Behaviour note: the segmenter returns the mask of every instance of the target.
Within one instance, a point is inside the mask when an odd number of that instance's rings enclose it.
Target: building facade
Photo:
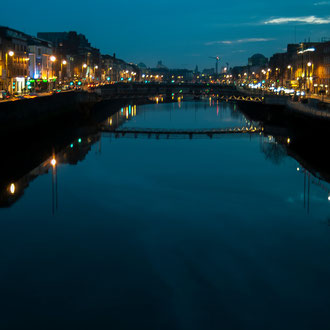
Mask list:
[[[274,82],[278,85],[304,90],[308,93],[314,93],[329,94],[330,76],[330,41],[326,42],[306,42],[298,44],[289,44],[287,47],[287,52],[274,54],[270,60],[269,66],[271,70],[271,76]]]
[[[25,91],[27,87],[26,83],[29,75],[29,64],[27,36],[22,32],[6,27],[0,26],[0,89],[8,91],[13,94],[16,93],[21,93]]]
[[[61,82],[65,82],[75,80],[80,80],[84,83],[101,80],[101,55],[99,49],[92,47],[86,36],[85,36],[74,31],[68,32],[38,32],[37,37],[46,40],[52,43],[54,48],[54,53],[55,59],[54,64],[56,77]]]

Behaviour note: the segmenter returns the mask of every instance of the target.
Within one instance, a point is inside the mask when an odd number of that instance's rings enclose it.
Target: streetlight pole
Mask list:
[[[14,56],[14,52],[10,50],[11,51],[6,52],[5,58],[6,66],[6,71],[7,91],[9,91],[10,81],[8,81],[9,77],[9,71],[8,58],[8,54],[11,58],[12,57]]]
[[[308,80],[308,90],[310,93],[311,88],[310,90],[311,85],[310,87],[311,82],[311,78],[310,73],[311,75],[310,68],[312,67],[312,63],[310,62],[307,63],[308,71],[308,78],[307,76]]]
[[[63,64],[64,66],[68,63],[66,62],[68,61],[65,60],[61,61],[61,81],[65,80],[62,78],[64,78],[63,71]]]
[[[290,70],[290,75],[289,78],[290,82],[290,86],[291,88],[292,74],[292,66],[290,65],[289,64],[287,68]]]
[[[82,78],[83,80],[84,73],[84,69],[88,68],[87,67],[87,65],[85,62],[82,66]],[[86,78],[85,81],[86,83]],[[87,75],[87,72],[86,73]]]
[[[98,65],[95,65],[94,68],[94,83],[96,79],[97,81],[96,76],[96,70],[98,69]]]
[[[51,75],[52,75],[51,79],[54,79],[53,67],[53,63],[56,61],[56,57],[54,56],[50,56],[51,66]],[[50,83],[49,86],[50,88]]]

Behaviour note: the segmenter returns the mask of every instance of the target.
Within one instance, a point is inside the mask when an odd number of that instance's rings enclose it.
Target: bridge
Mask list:
[[[229,95],[222,95],[218,97],[219,100],[232,101],[238,101],[255,102],[264,102],[264,97],[260,96],[246,96],[238,95],[240,96],[233,95],[227,96]]]
[[[147,97],[159,95],[165,95],[168,99],[175,95],[192,95],[196,97],[203,95],[216,95],[217,97],[226,96],[242,96],[241,92],[237,90],[235,86],[222,85],[218,84],[196,83],[125,83],[118,83],[101,86],[93,90],[105,100],[112,99],[134,98]]]
[[[143,128],[120,128],[114,129],[105,125],[100,127],[100,131],[113,134],[116,138],[120,137],[131,136],[133,135],[136,139],[140,135],[144,135],[149,138],[153,137],[160,138],[161,136],[167,138],[167,139],[180,136],[182,137],[187,136],[192,139],[195,136],[206,136],[213,139],[213,136],[225,135],[234,134],[258,134],[262,132],[264,128],[254,127],[240,127],[217,129],[218,128],[210,129],[194,129],[196,130],[188,129],[165,129]]]

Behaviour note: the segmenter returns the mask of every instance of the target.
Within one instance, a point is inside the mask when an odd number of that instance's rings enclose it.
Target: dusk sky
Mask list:
[[[116,53],[118,57],[130,62],[143,62],[148,66],[154,67],[160,59],[166,66],[193,69],[197,64],[200,69],[214,66],[214,61],[208,56],[221,56],[221,65],[228,62],[230,66],[247,64],[247,58],[256,53],[261,53],[268,57],[274,53],[283,51],[287,44],[295,41],[295,26],[296,28],[296,41],[299,42],[309,38],[313,41],[319,41],[324,37],[330,37],[330,1],[314,1],[300,0],[267,2],[263,0],[253,1],[240,0],[223,2],[217,0],[201,1],[187,0],[135,1],[131,0],[121,1],[70,1],[28,2],[20,0],[14,2],[6,1],[2,3],[2,7],[0,24],[35,35],[39,32],[77,31],[86,35],[93,46],[100,49],[103,54]]]

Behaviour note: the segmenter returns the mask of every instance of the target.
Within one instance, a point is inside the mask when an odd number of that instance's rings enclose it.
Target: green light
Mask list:
[[[81,81],[78,81],[78,82],[79,87],[82,83]]]
[[[48,82],[45,78],[43,81],[44,82]]]
[[[73,144],[72,145],[71,143],[70,148],[73,148]]]
[[[35,80],[33,79],[28,80],[31,82],[35,82]]]
[[[82,141],[82,139],[80,137],[78,140],[78,143],[81,143]]]

